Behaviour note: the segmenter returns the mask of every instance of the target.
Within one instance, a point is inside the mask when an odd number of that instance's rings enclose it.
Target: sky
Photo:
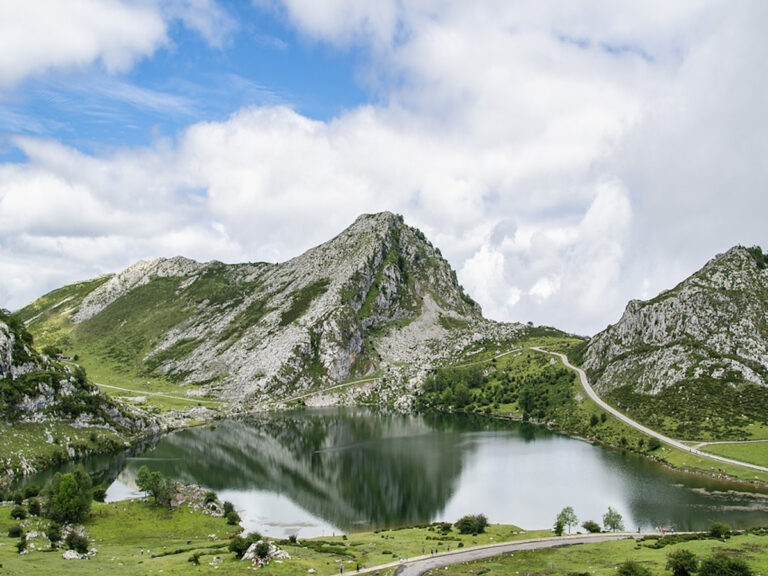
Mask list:
[[[123,269],[138,260],[181,255],[203,261],[284,261],[338,234],[360,214],[387,210],[401,214],[439,247],[488,318],[554,326],[588,336],[617,321],[629,299],[650,297],[675,285],[716,255],[737,244],[768,246],[768,35],[768,3],[761,0],[570,0],[375,0],[4,0],[0,5],[0,308],[17,309],[60,285]]]

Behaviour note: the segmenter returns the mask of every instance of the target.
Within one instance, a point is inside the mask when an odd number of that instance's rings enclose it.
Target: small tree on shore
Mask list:
[[[54,476],[50,489],[46,512],[49,517],[58,522],[65,523],[75,523],[83,521],[90,512],[92,501],[92,482],[89,476],[82,467],[78,467],[73,473],[62,474],[58,473]]]
[[[561,510],[557,517],[557,522],[562,524],[563,527],[567,527],[568,533],[570,534],[572,528],[578,525],[578,519],[573,508],[571,506],[567,506]]]
[[[603,524],[606,530],[614,532],[619,531],[624,529],[623,519],[620,513],[611,507],[609,507],[607,512],[603,516]]]
[[[155,504],[166,506],[170,505],[173,492],[173,483],[170,479],[166,478],[158,471],[150,471],[145,464],[139,470],[137,475],[136,484],[139,489],[150,494],[154,498]]]

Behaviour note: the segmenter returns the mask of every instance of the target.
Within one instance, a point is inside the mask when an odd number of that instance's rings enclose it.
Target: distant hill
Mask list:
[[[735,247],[709,261],[703,268],[673,288],[648,301],[631,301],[619,321],[594,337],[584,351],[583,364],[597,390],[609,402],[644,422],[671,435],[683,438],[747,438],[758,428],[768,426],[768,260],[760,248]]]
[[[321,387],[358,378],[382,377],[363,391],[377,402],[395,403],[408,397],[393,398],[394,390],[417,385],[427,370],[475,342],[488,338],[508,338],[527,329],[520,324],[499,324],[483,319],[479,305],[459,285],[455,272],[422,232],[403,223],[402,217],[389,213],[363,215],[337,237],[285,263],[224,264],[219,262],[200,263],[181,257],[137,263],[121,273],[63,287],[40,298],[18,313],[38,340],[79,355],[83,364],[108,363],[117,370],[163,377],[189,386],[194,394],[211,394],[229,401],[257,402],[264,399],[284,399]]]

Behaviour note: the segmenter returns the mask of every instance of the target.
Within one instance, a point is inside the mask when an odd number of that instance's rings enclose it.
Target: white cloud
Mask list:
[[[189,28],[197,31],[212,45],[220,46],[234,25],[231,19],[213,0],[149,0],[138,2],[119,0],[3,0],[0,4],[0,88],[13,86],[31,75],[39,75],[55,69],[74,69],[99,64],[109,73],[123,72],[131,68],[137,60],[150,56],[159,48],[168,45],[167,27],[170,20],[179,19]]]
[[[760,72],[768,44],[760,27],[768,10],[758,2],[615,2],[455,2],[384,0],[374,3],[285,1],[285,14],[306,36],[347,49],[369,48],[370,60],[361,74],[376,85],[381,103],[351,109],[326,122],[309,119],[286,107],[245,108],[224,121],[193,124],[172,142],[93,156],[39,139],[16,139],[29,162],[0,167],[0,265],[15,276],[0,280],[0,296],[16,307],[48,288],[107,269],[118,269],[139,258],[180,253],[200,259],[281,261],[333,236],[362,212],[397,210],[425,231],[459,271],[460,279],[490,317],[502,320],[529,320],[590,334],[618,318],[627,299],[670,287],[710,257],[736,243],[766,243],[764,220],[768,116],[763,103],[767,79]],[[19,280],[24,261],[38,263],[40,281]],[[174,4],[197,10],[208,3],[188,1]]]

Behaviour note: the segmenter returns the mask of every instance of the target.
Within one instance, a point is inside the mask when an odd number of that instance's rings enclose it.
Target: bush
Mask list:
[[[16,505],[11,511],[11,516],[13,519],[20,520],[27,518],[27,510],[22,506]]]
[[[35,516],[40,516],[41,512],[41,505],[38,499],[34,498],[29,500],[28,505],[29,514]]]
[[[257,543],[254,550],[257,557],[262,559],[266,558],[269,554],[269,543],[262,541]]]
[[[65,539],[65,543],[68,549],[74,550],[81,554],[84,554],[88,552],[89,540],[86,534],[73,531],[71,531]]]
[[[103,486],[100,485],[93,488],[92,495],[94,501],[100,502],[104,502],[106,498],[107,489]]]
[[[590,424],[589,422],[590,427],[592,427],[596,426],[599,422],[599,418],[596,414],[592,414],[590,418]]]
[[[295,544],[297,541],[297,535],[295,534],[291,534],[288,539],[291,544]]]
[[[23,527],[19,524],[14,524],[9,528],[8,535],[9,538],[14,538],[21,537],[24,533]]]
[[[18,553],[20,554],[27,549],[27,540],[26,535],[23,534],[20,539],[16,546]]]
[[[648,447],[649,451],[654,451],[660,448],[661,447],[661,443],[659,439],[655,437],[651,437],[648,441]]]
[[[709,533],[710,537],[721,539],[726,538],[730,536],[731,528],[727,523],[722,523],[714,522],[710,524]]]
[[[666,569],[671,571],[674,576],[689,576],[698,570],[698,563],[695,554],[686,549],[671,550],[667,555]]]
[[[584,522],[583,521],[582,526],[587,532],[592,533],[597,533],[601,532],[601,527],[596,521],[588,520]]]
[[[24,488],[23,495],[25,499],[34,497],[39,496],[40,492],[40,488],[37,484],[33,483]]]
[[[55,522],[51,522],[51,523],[46,530],[45,533],[47,537],[51,543],[51,547],[55,547],[56,543],[61,542],[61,528],[59,524]]]
[[[23,503],[24,498],[22,493],[18,491],[15,491],[12,496],[12,500],[15,504],[20,505]]]
[[[202,556],[202,552],[198,551],[194,553],[188,558],[188,561],[192,563],[195,567],[200,565],[200,557]]]
[[[261,540],[261,535],[255,532],[244,537],[236,536],[232,538],[228,547],[229,551],[234,553],[238,559],[242,558],[245,553],[252,544]]]
[[[226,521],[227,519],[227,524],[232,525],[238,525],[241,519],[239,515],[236,511],[232,510],[225,514]]]
[[[565,528],[565,524],[563,520],[559,518],[557,518],[555,523],[553,527],[553,531],[556,536],[562,536],[564,532]]]
[[[718,552],[702,561],[699,570],[699,576],[753,576],[754,573],[747,563],[742,559],[730,556],[722,552]]]
[[[617,576],[652,576],[652,572],[647,568],[632,560],[628,560],[617,566]]]
[[[204,497],[204,504],[208,504],[217,500],[217,494],[213,491],[207,491]]]
[[[228,514],[230,512],[234,511],[234,505],[229,501],[225,501],[223,504],[223,509],[224,515]]]
[[[469,534],[476,535],[480,533],[483,533],[488,523],[487,518],[482,514],[477,515],[467,515],[459,519],[455,524],[456,527],[460,534]]]

